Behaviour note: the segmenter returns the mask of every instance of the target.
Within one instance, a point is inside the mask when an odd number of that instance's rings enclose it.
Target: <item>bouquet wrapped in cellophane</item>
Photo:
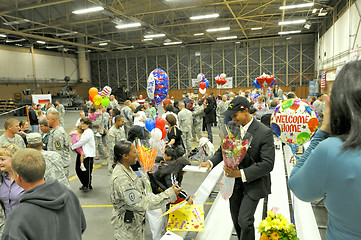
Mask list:
[[[221,148],[222,146],[222,154],[223,160],[226,166],[232,169],[236,169],[241,162],[246,154],[249,147],[253,136],[249,133],[245,133],[243,137],[241,135],[240,127],[234,124],[234,122],[230,122],[225,128],[220,131],[222,139]],[[222,179],[220,184],[221,186],[220,190],[223,198],[226,200],[232,196],[234,184],[234,178],[230,178],[224,175]]]

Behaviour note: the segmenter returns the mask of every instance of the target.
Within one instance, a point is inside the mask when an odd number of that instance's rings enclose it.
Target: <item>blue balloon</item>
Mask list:
[[[206,85],[206,89],[209,85],[209,82],[206,78],[204,81]]]
[[[255,87],[256,88],[261,88],[262,86],[258,83],[256,77],[253,83],[252,81],[252,83]]]
[[[148,119],[145,123],[145,125],[146,129],[150,132],[156,127],[155,125],[155,121],[152,119]]]
[[[152,100],[152,102],[158,105],[165,99],[168,94],[169,84],[169,80],[168,76],[164,70],[160,69],[156,69],[151,72],[151,73],[148,79],[148,83],[147,90],[148,96],[154,97],[150,100]]]

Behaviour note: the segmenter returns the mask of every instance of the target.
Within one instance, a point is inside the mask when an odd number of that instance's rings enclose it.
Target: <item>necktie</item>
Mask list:
[[[246,133],[245,129],[241,126],[240,125],[240,129],[241,139],[243,139]]]

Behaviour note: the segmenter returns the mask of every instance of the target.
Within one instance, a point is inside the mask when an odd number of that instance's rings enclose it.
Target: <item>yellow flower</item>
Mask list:
[[[279,233],[277,231],[273,231],[270,235],[270,240],[278,240],[280,237]]]
[[[267,211],[269,212],[267,213],[269,217],[274,218],[275,218],[275,216],[274,212],[270,210],[271,211]]]
[[[269,240],[268,236],[264,233],[263,233],[260,238],[260,240]]]

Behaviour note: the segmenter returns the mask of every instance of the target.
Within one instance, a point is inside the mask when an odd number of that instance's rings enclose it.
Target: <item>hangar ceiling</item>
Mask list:
[[[301,31],[295,34],[312,34],[318,32],[327,25],[327,21],[333,21],[348,2],[343,0],[320,0],[314,2],[299,0],[273,0],[269,1],[249,0],[104,0],[100,1],[94,0],[0,0],[0,43],[25,47],[33,46],[39,49],[45,48],[56,51],[77,51],[77,47],[85,47],[88,51],[97,52],[110,51],[134,48],[147,48],[163,46],[165,44],[178,44],[189,45],[203,43],[223,41],[229,38],[233,41],[279,36],[280,32]],[[87,9],[97,7],[99,11],[80,14],[75,14],[77,10]],[[279,9],[283,6],[295,6],[301,4],[310,4],[306,7],[285,9]],[[279,22],[295,21],[300,19],[300,23],[294,24],[280,25]],[[192,20],[191,17],[211,15],[210,18]],[[156,34],[162,34],[161,37],[148,36]],[[131,27],[127,24],[137,24]],[[291,36],[290,33],[283,36]]]

